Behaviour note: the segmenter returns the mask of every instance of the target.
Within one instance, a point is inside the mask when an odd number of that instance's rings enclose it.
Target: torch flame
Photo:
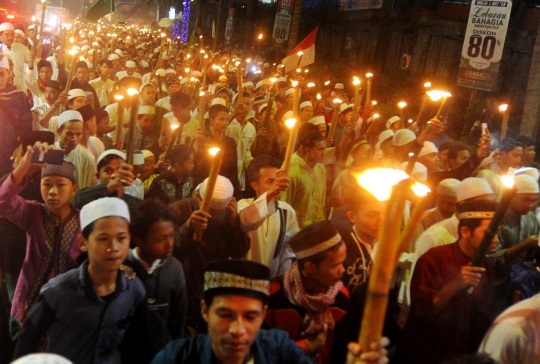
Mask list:
[[[403,102],[399,102],[398,104],[398,108],[399,107],[402,109],[407,106],[407,103],[402,101]]]
[[[508,107],[508,104],[502,104],[499,106],[499,110],[502,112],[503,112],[507,111]]]
[[[221,149],[216,147],[214,148],[210,148],[209,153],[210,155],[215,156],[220,150]]]
[[[173,124],[169,127],[173,130],[174,130],[178,128],[180,126],[177,124]]]
[[[120,94],[116,94],[114,97],[115,100],[120,101],[124,99],[124,96]]]
[[[421,183],[417,182],[415,182],[411,187],[412,191],[418,196],[421,197],[425,197],[431,190],[425,185]]]
[[[361,81],[360,80],[357,76],[354,76],[353,79],[353,85],[357,86],[360,85]]]
[[[139,91],[137,89],[133,88],[129,88],[127,91],[127,93],[129,96],[133,96],[139,94]]]
[[[307,87],[310,88],[315,86],[315,83],[311,82],[307,84]]]
[[[513,177],[512,177],[508,175],[503,175],[501,178],[501,183],[507,188],[511,188],[513,187],[515,182]]]
[[[366,78],[370,78],[374,76],[373,75],[372,73],[367,73],[366,76]]]
[[[333,101],[333,103],[337,104],[341,104],[343,101],[341,99],[337,98],[336,97]]]
[[[429,96],[432,101],[439,101],[441,98],[446,97],[450,97],[452,96],[449,92],[437,90],[430,90],[432,91],[428,91],[425,93]]]
[[[298,81],[292,81],[292,83],[291,83],[293,87],[297,87],[298,85]]]
[[[274,77],[269,79],[271,80],[270,81],[273,83],[275,83],[278,79]]]
[[[357,174],[356,177],[358,184],[371,193],[380,201],[385,201],[389,199],[392,191],[392,188],[402,180],[409,178],[405,171],[389,168],[380,168],[376,169],[369,169],[360,174]]]
[[[292,129],[296,123],[296,119],[294,118],[290,118],[285,121],[286,126],[290,129]]]

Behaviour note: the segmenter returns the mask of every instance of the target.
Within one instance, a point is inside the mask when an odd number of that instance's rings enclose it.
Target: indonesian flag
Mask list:
[[[288,72],[294,70],[299,67],[304,67],[311,64],[315,62],[315,43],[318,26],[313,31],[292,50],[282,61],[285,67],[285,72]]]

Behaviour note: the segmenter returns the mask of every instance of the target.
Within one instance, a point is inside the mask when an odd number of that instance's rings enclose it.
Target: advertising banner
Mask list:
[[[510,17],[512,2],[508,0],[499,1],[473,0],[471,4],[469,19],[464,41],[458,76],[458,86],[487,91],[495,91],[497,84],[499,66],[501,60]]]

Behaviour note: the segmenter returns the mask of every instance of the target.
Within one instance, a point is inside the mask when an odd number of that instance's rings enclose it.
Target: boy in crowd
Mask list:
[[[131,225],[133,242],[137,246],[129,252],[124,264],[132,268],[145,287],[146,291],[146,309],[143,321],[143,325],[135,335],[144,337],[139,347],[135,347],[126,354],[131,354],[132,362],[139,360],[149,361],[171,340],[179,339],[183,336],[185,327],[187,307],[187,300],[186,285],[182,265],[177,259],[171,256],[176,236],[176,227],[172,213],[168,207],[154,200],[147,200],[131,207]],[[138,356],[139,349],[143,351],[142,356]]]
[[[78,244],[81,250],[88,253],[88,259],[78,268],[54,278],[45,285],[21,330],[16,350],[15,357],[19,357],[36,351],[40,341],[46,333],[48,338],[45,351],[61,355],[76,363],[121,363],[121,356],[119,347],[132,318],[141,314],[144,302],[145,290],[139,278],[128,280],[124,274],[119,274],[122,263],[128,254],[131,236],[129,227],[130,217],[127,204],[118,198],[102,198],[88,204],[81,211],[80,216],[82,235],[78,235]]]
[[[11,333],[14,338],[20,327],[20,323],[25,321],[28,312],[35,302],[42,287],[50,278],[63,273],[77,266],[77,259],[81,252],[76,239],[80,232],[78,211],[73,208],[70,201],[77,191],[77,173],[75,167],[67,161],[60,165],[49,164],[42,170],[41,185],[41,194],[45,203],[25,200],[18,195],[27,182],[27,176],[31,176],[37,167],[44,166],[32,164],[31,159],[34,154],[42,152],[46,153],[49,147],[46,143],[42,144],[38,142],[33,148],[28,146],[26,153],[16,168],[0,187],[0,215],[7,218],[26,232],[27,253],[15,291],[11,312],[12,319],[11,326]]]

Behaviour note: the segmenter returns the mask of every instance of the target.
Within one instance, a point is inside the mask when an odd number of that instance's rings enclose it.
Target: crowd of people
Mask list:
[[[35,40],[36,27],[7,23],[0,24],[0,274],[0,363],[23,362],[38,355],[60,363],[383,363],[540,363],[538,324],[540,281],[539,167],[535,164],[534,140],[524,135],[495,140],[486,128],[472,147],[448,137],[443,116],[407,123],[398,115],[379,121],[371,104],[356,100],[340,80],[321,79],[317,96],[302,71],[285,72],[285,67],[255,55],[245,67],[240,52],[223,51],[166,41],[159,34],[128,27],[115,28],[119,36],[110,39],[105,29],[78,22],[68,34],[46,34],[47,44]],[[411,178],[430,187],[432,197],[393,275],[382,339],[366,349],[357,345],[370,279],[387,204],[357,182],[364,171],[382,168],[408,170]],[[481,266],[471,264],[505,193],[502,176],[513,178],[515,192]],[[394,221],[397,231],[404,229],[420,200],[411,195],[405,204],[403,221]],[[209,149],[218,147],[223,158],[216,180],[208,177],[216,162]],[[291,130],[286,124],[295,117],[297,124]]]

